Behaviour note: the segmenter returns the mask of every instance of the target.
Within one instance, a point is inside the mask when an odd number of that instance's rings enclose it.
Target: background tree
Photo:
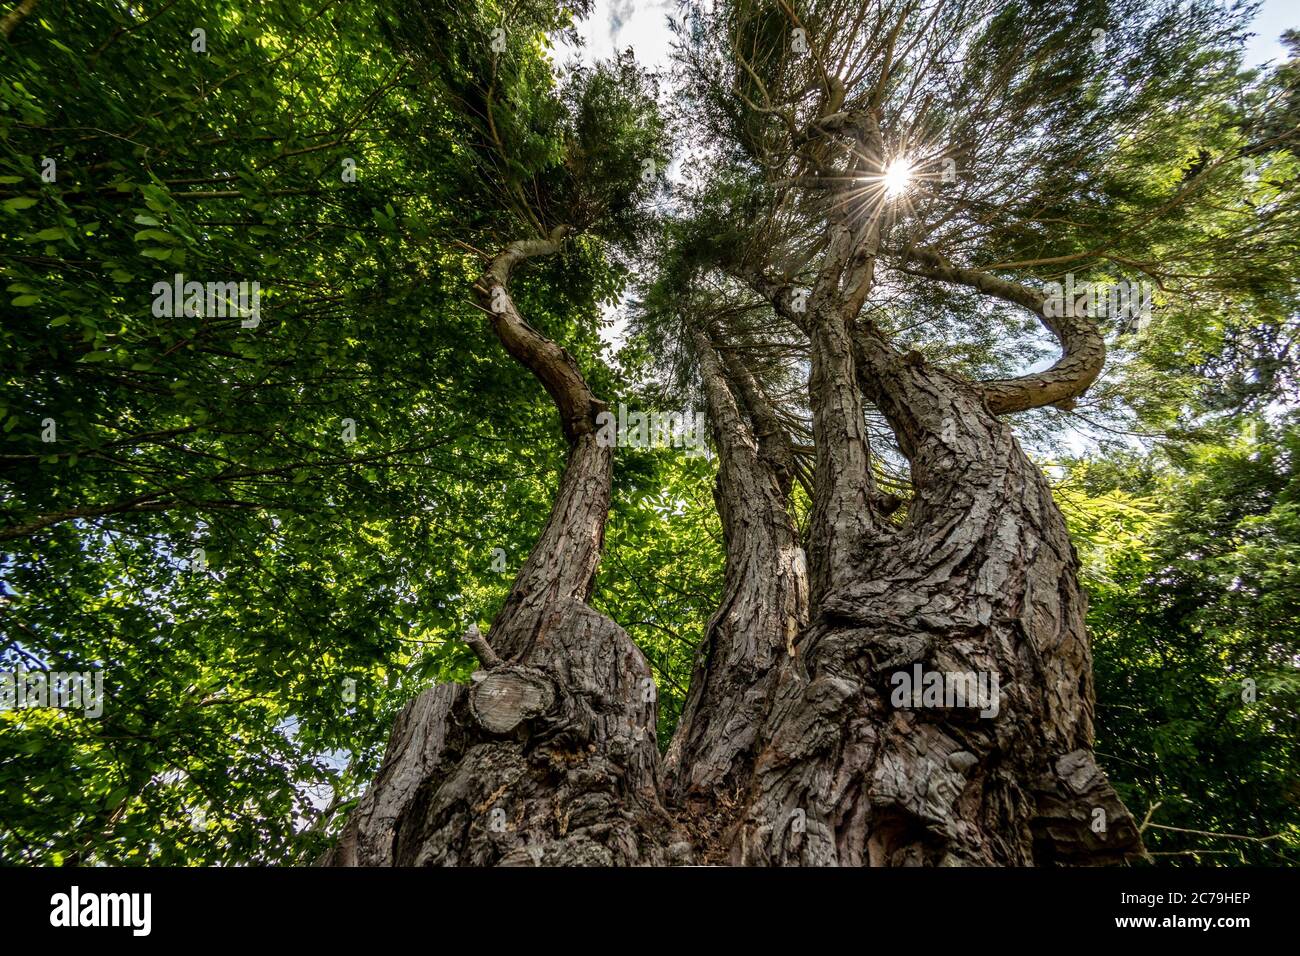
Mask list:
[[[487,233],[445,230],[449,221],[471,222],[477,203],[441,111],[427,112],[427,89],[386,41],[378,6],[323,11],[290,3],[264,6],[252,21],[236,5],[158,4],[139,14],[118,5],[39,9],[20,24],[5,51],[5,338],[4,651],[6,665],[103,667],[111,705],[102,721],[67,720],[61,712],[14,711],[3,714],[5,854],[17,860],[151,862],[302,859],[319,847],[322,802],[346,810],[351,791],[372,776],[386,731],[400,707],[434,675],[467,678],[472,657],[457,639],[468,620],[488,620],[544,522],[554,475],[564,463],[526,372],[510,363],[466,292],[480,266],[469,246]],[[533,320],[557,327],[580,358],[599,352],[597,302],[618,290],[618,271],[579,243],[550,274],[532,276],[522,293]],[[154,317],[152,283],[180,271],[196,279],[261,280],[261,325],[196,316]],[[656,464],[627,462],[620,492],[658,484]],[[596,379],[614,395],[615,374],[602,364]],[[41,180],[43,156],[57,160],[55,181]],[[54,419],[57,441],[42,442],[43,419]],[[194,51],[192,30],[205,29],[206,54]]]

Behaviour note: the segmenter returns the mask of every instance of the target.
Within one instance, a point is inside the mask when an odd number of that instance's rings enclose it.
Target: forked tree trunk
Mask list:
[[[1137,829],[1093,759],[1091,658],[1074,550],[1044,477],[1022,453],[1007,424],[991,413],[977,388],[893,350],[869,329],[858,336],[859,380],[894,428],[912,467],[916,496],[901,528],[879,525],[861,547],[853,577],[826,595],[781,677],[742,821],[731,837],[732,861],[745,864],[864,865],[1014,865],[1116,861],[1139,851]],[[923,673],[984,675],[999,678],[993,706],[927,706],[924,699],[900,701],[896,673],[914,673],[917,664]]]
[[[505,348],[536,375],[556,402],[569,446],[569,457],[550,517],[485,641],[473,628],[466,638],[483,663],[472,688],[445,684],[426,690],[403,711],[396,724],[378,777],[351,815],[339,841],[322,862],[332,865],[624,865],[669,862],[690,852],[660,802],[660,758],[657,747],[655,686],[647,660],[621,627],[588,606],[610,501],[613,449],[597,440],[596,416],[604,406],[591,393],[569,354],[528,325],[516,310],[506,286],[513,266],[531,256],[556,253],[564,234],[560,230],[548,240],[514,243],[495,259],[475,290]]]
[[[823,550],[820,601],[813,597],[786,502],[790,474],[761,394],[742,366],[720,357],[703,328],[693,333],[720,459],[717,495],[728,547],[724,602],[708,626],[681,723],[668,754],[665,786],[656,749],[654,684],[646,660],[621,628],[587,606],[610,498],[612,450],[595,439],[599,408],[569,355],[531,328],[516,312],[505,285],[515,262],[559,248],[553,239],[513,245],[495,260],[477,289],[503,345],[541,380],[559,408],[571,453],[550,519],[485,641],[473,630],[466,637],[484,664],[472,689],[443,684],[417,697],[397,721],[382,769],[324,862],[336,865],[575,864],[625,865],[727,860],[744,865],[1007,865],[1116,862],[1141,851],[1136,828],[1093,758],[1091,659],[1074,551],[1048,485],[978,387],[895,351],[872,329],[833,324],[811,331],[823,378],[837,383],[812,397],[829,449],[818,472],[823,508],[813,528],[834,526],[835,553]],[[860,414],[846,383],[883,411],[911,463],[915,496],[901,526],[882,519],[869,492],[864,446],[841,419]],[[989,698],[956,700],[903,694],[896,674],[982,677]]]

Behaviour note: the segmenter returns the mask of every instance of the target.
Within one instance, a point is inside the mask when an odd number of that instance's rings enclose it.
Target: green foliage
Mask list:
[[[594,605],[620,623],[645,653],[654,670],[658,693],[659,741],[666,748],[681,713],[691,678],[694,652],[721,597],[724,552],[719,521],[712,497],[714,464],[703,456],[692,458],[679,451],[646,450],[623,457]]]
[[[468,679],[471,656],[456,639],[470,621],[488,623],[541,528],[564,455],[551,403],[527,372],[507,360],[471,298],[481,249],[527,235],[527,215],[466,183],[471,141],[452,100],[427,101],[428,88],[380,33],[407,5],[363,4],[317,12],[298,4],[177,3],[44,6],[15,32],[0,74],[0,229],[6,287],[0,382],[0,527],[7,550],[0,564],[0,665],[102,671],[108,705],[98,721],[57,711],[17,710],[0,713],[0,858],[7,862],[200,863],[309,860],[345,804],[372,775],[397,708],[435,680]],[[514,30],[502,58],[516,65],[506,116],[534,173],[564,182],[565,135],[585,144],[603,192],[568,197],[587,206],[592,233],[518,279],[515,296],[528,316],[587,366],[597,390],[615,400],[625,386],[601,358],[599,304],[617,297],[624,279],[597,233],[630,240],[640,227],[632,204],[614,202],[614,192],[635,173],[638,196],[650,189],[629,154],[663,140],[640,74],[626,61],[557,88],[538,37]],[[249,329],[238,316],[154,314],[155,284],[179,274],[201,281],[258,281],[261,322]],[[461,34],[465,50],[487,51],[488,35]],[[56,161],[52,182],[41,179],[45,156]],[[451,19],[469,30],[473,6]],[[206,53],[191,48],[203,28]],[[649,465],[637,480],[658,483]]]
[[[787,244],[759,158],[784,128],[722,45],[738,41],[798,91],[808,68],[787,57],[786,22],[772,5],[723,4],[723,30],[682,33],[730,81],[712,90],[686,76],[675,114],[734,144],[671,196],[672,223],[655,220],[671,154],[658,81],[625,54],[599,66],[557,70],[554,45],[589,3],[375,0],[319,8],[289,0],[41,3],[0,46],[0,542],[0,669],[102,670],[107,705],[98,720],[54,709],[0,712],[0,863],[189,865],[310,861],[376,770],[387,730],[404,702],[437,681],[466,680],[474,664],[458,637],[470,621],[489,622],[542,527],[565,455],[549,397],[494,339],[470,292],[486,254],[564,223],[575,230],[562,255],[529,263],[511,282],[521,314],[572,353],[600,397],[643,407],[695,405],[675,323],[684,304],[722,312],[737,342],[777,353],[754,370],[772,395],[802,392],[789,373],[803,349],[734,289],[695,284],[701,261],[741,265],[750,246],[784,251],[794,280],[809,250]],[[1297,599],[1300,595],[1300,427],[1282,414],[1296,402],[1295,130],[1297,60],[1264,75],[1239,70],[1240,14],[1216,4],[1080,3],[988,4],[980,35],[957,56],[961,24],[939,24],[955,54],[928,79],[901,72],[891,82],[923,91],[964,150],[969,210],[947,227],[973,262],[1002,262],[1107,246],[1111,256],[1079,276],[1110,280],[1149,260],[1167,264],[1158,317],[1142,330],[1111,329],[1112,369],[1089,413],[1175,439],[1146,457],[1112,450],[1072,464],[1060,494],[1084,559],[1097,671],[1099,752],[1138,817],[1157,803],[1146,838],[1155,851],[1225,863],[1297,859]],[[655,667],[664,745],[681,711],[697,645],[720,596],[724,552],[712,499],[714,462],[659,449],[621,451],[595,604],[628,630]],[[903,346],[974,377],[1009,374],[1050,354],[1024,315],[899,276],[869,314]],[[155,310],[156,287],[180,273],[190,280],[259,283],[260,321]],[[626,294],[638,265],[644,318],[615,361],[600,338],[603,310]],[[1064,413],[1046,409],[1016,426],[1048,447],[1070,432]],[[1078,52],[1094,24],[1111,30],[1109,72]],[[1142,218],[1184,196],[1191,183],[1201,198],[1185,215]],[[996,124],[962,126],[963,106],[975,101]],[[823,4],[797,5],[814,27]],[[1245,160],[1261,174],[1241,190]],[[1022,140],[1007,116],[1039,132]]]
[[[1300,860],[1300,677],[1295,662],[1300,636],[1300,424],[1293,419],[1277,427],[1249,418],[1241,432],[1218,442],[1175,446],[1153,456],[1077,463],[1060,493],[1086,568],[1097,692],[1097,750],[1115,784],[1139,820],[1150,810],[1145,842],[1156,858],[1190,862],[1275,864]]]

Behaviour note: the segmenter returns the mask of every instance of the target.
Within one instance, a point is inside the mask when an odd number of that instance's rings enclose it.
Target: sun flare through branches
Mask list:
[[[913,178],[913,166],[911,160],[906,157],[898,157],[890,162],[883,173],[882,181],[886,199],[890,200],[899,198],[907,193],[912,184]]]

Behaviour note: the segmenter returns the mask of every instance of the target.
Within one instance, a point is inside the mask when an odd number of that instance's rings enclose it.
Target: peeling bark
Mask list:
[[[781,679],[742,820],[732,836],[732,861],[744,864],[863,865],[1017,865],[1116,861],[1141,851],[1136,827],[1091,757],[1093,700],[1090,650],[1084,627],[1085,601],[1077,582],[1077,559],[1046,481],[1021,451],[1008,426],[989,411],[978,388],[893,350],[868,328],[857,335],[861,382],[893,426],[912,465],[917,495],[901,530],[878,532],[855,569],[855,577],[827,594]],[[998,675],[998,708],[991,717],[964,706],[899,706],[894,675],[918,666],[928,672]]]
[[[916,353],[900,354],[873,327],[853,327],[854,303],[870,283],[872,254],[861,238],[843,232],[829,247],[807,324],[813,358],[810,391],[818,453],[809,575],[787,505],[792,457],[763,394],[738,358],[721,353],[703,325],[691,331],[719,454],[717,501],[727,542],[725,595],[704,636],[682,718],[660,774],[653,687],[645,659],[618,625],[587,606],[609,505],[612,451],[595,441],[596,401],[570,357],[520,318],[506,290],[511,267],[529,255],[554,252],[562,237],[511,246],[496,259],[476,288],[505,347],[543,382],[559,410],[571,453],[550,519],[486,640],[473,629],[465,638],[484,665],[473,688],[438,686],[419,696],[398,719],[383,767],[326,861],[338,865],[445,864],[622,865],[728,861],[742,865],[1025,865],[1117,863],[1142,852],[1137,827],[1094,760],[1092,664],[1076,555],[1047,483],[998,414],[1053,389],[1082,390],[1096,373],[1061,370],[1050,385],[1025,380],[1000,392],[929,366]],[[901,526],[879,520],[862,415],[867,400],[883,412],[910,462],[915,495]],[[962,696],[945,699],[903,692],[899,675],[945,675]],[[1087,343],[1070,361],[1101,361]]]

